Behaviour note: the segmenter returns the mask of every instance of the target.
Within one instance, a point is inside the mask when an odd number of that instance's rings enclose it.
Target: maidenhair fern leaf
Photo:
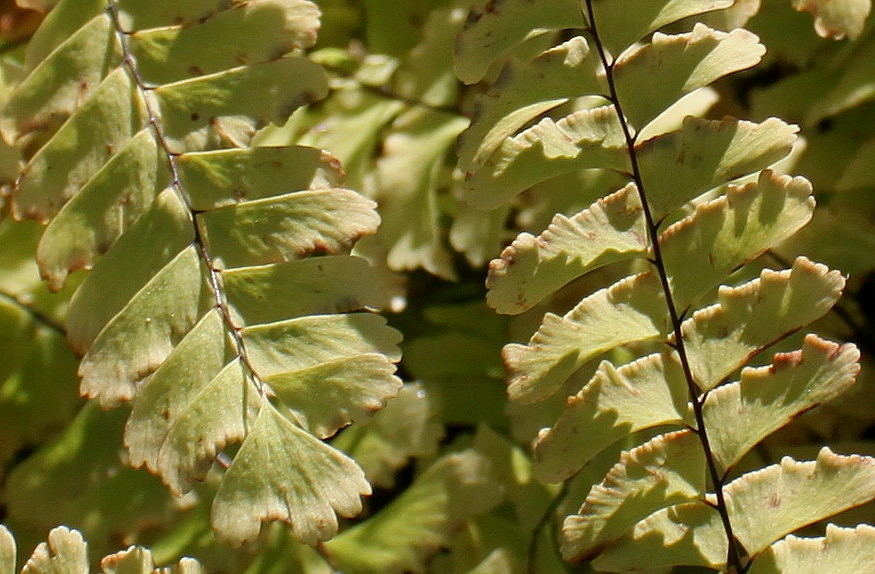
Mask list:
[[[598,552],[601,546],[623,535],[638,522],[657,510],[702,495],[705,485],[705,471],[702,451],[695,436],[685,430],[661,435],[646,443],[621,455],[620,460],[599,484],[591,489],[578,514],[570,516],[564,521],[562,553],[565,560],[576,561]]]
[[[721,469],[728,469],[741,459],[746,452],[775,430],[787,424],[795,417],[845,392],[854,382],[859,370],[859,351],[852,345],[840,345],[821,339],[814,335],[807,335],[800,350],[775,355],[772,364],[766,367],[743,369],[739,382],[718,387],[708,395],[703,406],[703,411],[706,428],[720,429],[711,439],[715,460]],[[733,430],[725,429],[730,424]]]
[[[797,128],[775,118],[770,118],[759,124],[727,118],[721,121],[704,120],[690,116],[686,118],[680,131],[669,133],[642,143],[637,149],[642,179],[646,182],[648,195],[655,217],[660,219],[670,212],[712,188],[766,168],[788,154],[796,139]]]
[[[529,309],[559,287],[599,266],[647,252],[646,230],[636,188],[630,185],[599,201],[589,208],[569,218],[560,214],[555,216],[549,227],[537,237],[527,233],[520,234],[501,254],[501,258],[491,261],[489,269],[487,302],[499,313],[518,313]]]
[[[845,282],[840,273],[800,257],[794,263],[792,269],[783,271],[764,270],[760,278],[735,288],[723,286],[718,293],[720,303],[696,312],[680,327],[690,358],[690,367],[695,381],[702,390],[711,389],[763,348],[818,318],[829,310],[838,299]]]
[[[167,568],[156,568],[152,554],[149,550],[143,547],[135,546],[126,550],[104,557],[101,561],[101,568],[105,574],[201,574],[205,572],[200,563],[193,559],[187,557],[180,559],[178,563]]]
[[[583,110],[570,115],[556,122],[549,118],[544,119],[534,126],[512,137],[506,139],[482,168],[466,176],[467,199],[473,206],[483,209],[494,209],[532,185],[567,172],[583,169],[611,169],[624,171],[628,169],[623,135],[614,110],[611,106],[603,106],[588,110]]]
[[[39,544],[22,569],[22,574],[85,574],[89,572],[87,546],[82,536],[78,531],[63,527],[59,527],[52,530],[48,536],[48,540]]]
[[[228,295],[232,323],[239,326],[266,323],[277,317],[292,318],[316,314],[341,313],[368,308],[379,308],[385,305],[385,296],[379,288],[373,268],[362,258],[345,255],[329,255],[320,257],[301,259],[287,263],[233,268],[223,272],[224,286]],[[295,299],[283,296],[291,290],[299,294]]]
[[[354,242],[363,235],[374,233],[379,223],[379,217],[374,210],[375,203],[349,190],[329,189],[302,191],[221,207],[204,214],[202,221],[217,266],[224,268],[288,261],[308,254],[337,253],[348,251]]]
[[[657,278],[648,272],[624,279],[609,288],[598,291],[583,299],[577,306],[562,317],[549,313],[545,316],[542,324],[527,345],[508,344],[502,352],[508,371],[510,397],[514,400],[532,402],[544,399],[556,392],[564,381],[587,361],[601,353],[623,344],[649,339],[668,332],[664,314],[664,303]]]
[[[609,547],[592,561],[596,568],[610,572],[634,572],[644,560],[651,569],[668,568],[672,565],[701,566],[719,570],[725,566],[728,544],[720,522],[720,517],[716,509],[704,502],[690,502],[676,505],[657,512],[636,524],[631,535],[619,543]]]
[[[234,205],[241,201],[278,196],[293,190],[312,190],[335,189],[341,186],[343,173],[338,161],[331,155],[315,148],[298,146],[277,146],[228,149],[184,154],[178,158],[179,176],[184,190],[193,209],[200,211],[206,211],[228,205]]]
[[[871,0],[840,0],[836,1],[816,0],[793,0],[793,7],[797,10],[811,13],[815,20],[815,29],[819,36],[837,39],[841,39],[847,36],[852,39],[857,38],[862,32],[867,18],[871,10]]]
[[[867,525],[860,525],[855,528],[843,528],[827,524],[825,537],[817,538],[803,538],[791,535],[774,544],[757,556],[747,573],[751,574],[818,574],[824,572],[864,572],[875,560],[875,528]]]
[[[742,186],[729,186],[725,194],[696,207],[692,214],[666,229],[660,237],[667,275],[672,292],[679,306],[685,307],[723,280],[730,273],[745,263],[758,257],[770,247],[790,237],[811,220],[814,208],[811,185],[802,177],[793,178],[763,170],[756,181]],[[703,261],[699,270],[695,275],[685,271],[690,260]]]
[[[687,413],[687,389],[682,370],[675,356],[654,354],[626,364],[619,368],[606,361],[601,363],[595,375],[577,395],[569,398],[566,407],[552,428],[542,430],[535,445],[535,473],[542,481],[555,482],[565,479],[589,461],[608,445],[636,431],[665,424],[689,424],[693,422]]]
[[[130,48],[144,81],[155,84],[166,84],[187,78],[194,72],[198,75],[209,74],[252,62],[268,61],[298,48],[306,48],[314,45],[319,22],[319,9],[307,0],[260,0],[256,2],[235,4],[229,9],[191,25],[179,25],[148,29],[133,33],[130,38]],[[235,42],[216,43],[215,38],[235,37]]]
[[[544,30],[572,27],[575,23],[581,27],[583,23],[577,2],[570,0],[562,0],[551,2],[546,6],[518,0],[487,1],[479,2],[477,7],[470,12],[464,31],[456,45],[455,73],[465,83],[473,83],[482,79],[491,64],[528,36],[533,29]]]
[[[747,474],[726,485],[725,491],[737,538],[751,555],[757,554],[785,535],[799,528],[869,501],[875,498],[875,459],[856,455],[848,456],[836,455],[825,446],[814,461],[797,462],[786,456],[777,464]],[[842,492],[841,498],[833,495],[837,492]]]
[[[168,152],[177,153],[221,147],[242,147],[249,142],[255,131],[267,123],[281,123],[286,120],[291,110],[326,96],[328,87],[324,72],[321,67],[305,58],[291,56],[248,66],[240,67],[160,86],[149,91],[147,95],[154,99],[154,108],[160,116]]]
[[[294,109],[328,94],[325,70],[299,52],[315,43],[319,9],[308,0],[263,0],[241,4],[205,0],[178,5],[168,2],[63,0],[53,15],[82,11],[88,16],[66,22],[49,18],[32,53],[30,72],[1,115],[4,135],[19,145],[26,160],[12,199],[14,214],[50,223],[38,249],[41,272],[53,289],[60,289],[71,271],[93,268],[72,299],[66,321],[71,345],[80,354],[81,391],[109,408],[129,401],[134,406],[124,433],[132,464],[156,472],[175,494],[183,494],[206,475],[217,458],[231,459],[213,504],[213,524],[221,538],[239,544],[256,538],[264,521],[286,521],[298,539],[313,545],[337,532],[336,512],[349,517],[359,511],[370,486],[353,460],[321,440],[380,409],[402,386],[394,374],[400,336],[372,311],[384,303],[366,261],[349,255],[359,237],[377,232],[376,203],[342,187],[343,173],[335,158],[316,149],[297,146],[248,147],[256,131],[269,122],[283,124]],[[238,39],[218,49],[207,49],[218,34]],[[53,74],[53,68],[76,59],[72,73]],[[29,126],[25,117],[31,108],[45,114],[33,120],[43,125]],[[45,139],[28,136],[36,127],[45,131]]]
[[[16,543],[14,537],[4,525],[0,524],[0,572],[11,574],[15,570],[16,560]]]
[[[155,198],[155,191],[169,183],[154,139],[148,130],[141,130],[88,181],[71,200],[67,202],[49,224],[41,239],[37,253],[41,271],[50,288],[56,290],[63,285],[69,272],[92,266],[96,255],[104,251],[132,226],[137,219],[147,210]]]
[[[82,379],[81,391],[87,396],[99,399],[104,407],[115,406],[134,397],[137,383],[155,370],[167,357],[171,351],[194,325],[209,303],[208,293],[202,287],[198,255],[193,248],[187,248],[176,256],[152,278],[143,287],[100,332],[91,345],[78,370]]]
[[[249,358],[254,367],[265,376],[299,369],[342,358],[374,353],[396,360],[400,359],[398,347],[400,336],[396,331],[384,328],[385,320],[379,316],[367,313],[353,313],[340,315],[315,315],[247,327],[242,331],[248,342]]]
[[[259,534],[262,522],[280,520],[289,524],[296,538],[310,545],[331,537],[337,532],[336,512],[344,516],[353,516],[361,511],[360,496],[370,494],[371,489],[361,470],[352,459],[316,438],[292,422],[269,403],[264,403],[246,438],[225,475],[213,504],[212,523],[219,535],[236,544],[254,540]]]
[[[786,456],[780,463],[748,474],[728,484],[725,490],[737,539],[753,558],[789,532],[875,498],[875,482],[872,478],[875,461],[868,457],[835,455],[825,447],[814,461],[800,463]],[[725,563],[726,538],[719,516],[710,505],[702,502],[680,504],[657,512],[636,525],[631,537],[605,551],[595,562],[598,567],[617,572],[634,570],[634,564],[646,555],[649,564],[656,566],[674,564],[699,565],[721,568]],[[844,494],[840,497],[833,496],[838,491]]]
[[[397,385],[391,376],[395,369],[386,361],[383,355],[372,353],[341,358],[316,365],[265,377],[265,381],[269,384],[299,422],[317,436],[324,438],[331,436],[339,429],[355,421],[366,420],[370,414],[382,408],[386,397],[398,393]],[[351,372],[357,373],[354,379],[348,377]]]
[[[736,29],[728,34],[710,29],[702,24],[697,24],[690,33],[673,35],[655,33],[650,43],[641,46],[635,51],[626,53],[614,66],[617,95],[625,103],[623,110],[631,124],[643,128],[658,115],[664,113],[684,95],[697,89],[707,86],[721,77],[756,65],[765,52],[765,47],[759,44],[755,35],[743,29]],[[648,98],[628,97],[641,90],[646,91]]]
[[[555,108],[582,93],[597,92],[603,89],[596,72],[598,63],[583,36],[576,36],[570,40],[545,52],[530,62],[514,60],[502,70],[502,74],[488,94],[478,98],[471,126],[460,139],[457,153],[460,168],[471,171],[482,166],[503,141],[532,119],[547,111]]]

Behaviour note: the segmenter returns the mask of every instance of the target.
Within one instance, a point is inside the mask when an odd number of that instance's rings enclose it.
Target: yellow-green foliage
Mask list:
[[[0,520],[0,572],[134,572],[469,573],[648,572],[853,573],[875,570],[873,418],[871,377],[860,356],[875,347],[872,304],[875,77],[870,0],[434,0],[419,2],[319,0],[18,0],[0,40]]]

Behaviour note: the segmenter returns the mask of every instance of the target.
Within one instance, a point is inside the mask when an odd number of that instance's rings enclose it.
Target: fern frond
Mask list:
[[[326,153],[300,146],[251,147],[255,132],[268,123],[283,124],[294,109],[328,94],[327,76],[320,66],[300,54],[315,42],[320,10],[308,0],[262,0],[240,4],[210,1],[162,5],[134,0],[101,2],[63,1],[37,34],[27,61],[29,72],[7,101],[0,127],[5,138],[17,144],[27,161],[18,177],[12,203],[14,215],[49,223],[38,250],[41,272],[54,290],[62,287],[71,271],[93,268],[72,299],[66,321],[71,346],[84,356],[79,367],[82,393],[109,407],[133,403],[124,438],[133,465],[149,467],[178,495],[187,492],[231,446],[239,444],[213,503],[213,524],[220,537],[238,545],[257,536],[264,521],[279,520],[289,523],[296,538],[313,545],[337,531],[336,513],[355,515],[370,487],[354,460],[322,441],[350,422],[366,419],[402,386],[394,374],[400,336],[370,311],[384,302],[366,262],[348,254],[359,238],[377,231],[376,203],[344,188],[338,162]],[[213,50],[217,33],[237,39]]]
[[[744,571],[768,546],[797,529],[872,499],[868,458],[822,454],[816,463],[790,461],[729,479],[736,465],[751,448],[804,412],[847,391],[859,373],[859,352],[851,345],[840,346],[808,334],[800,351],[775,355],[772,367],[744,368],[753,357],[829,312],[846,284],[840,273],[799,256],[788,270],[763,270],[758,278],[733,287],[733,273],[799,231],[814,215],[809,181],[778,174],[769,169],[793,149],[798,128],[774,117],[757,124],[728,117],[718,121],[683,115],[687,96],[726,76],[758,64],[765,51],[756,36],[744,30],[717,32],[692,17],[731,6],[732,2],[655,0],[646,2],[584,0],[577,15],[566,13],[563,25],[549,19],[561,13],[534,15],[527,30],[507,15],[528,9],[522,2],[491,2],[471,13],[457,51],[461,80],[476,81],[512,47],[546,28],[584,31],[526,63],[511,59],[486,96],[462,142],[460,165],[466,172],[466,199],[480,209],[507,208],[519,193],[536,194],[549,181],[579,170],[617,171],[628,184],[574,215],[556,215],[545,232],[520,234],[490,265],[488,303],[501,313],[519,314],[541,304],[562,289],[581,298],[564,316],[548,312],[527,344],[510,343],[503,350],[510,401],[522,405],[550,400],[606,352],[594,375],[534,441],[534,474],[545,482],[567,481],[618,440],[632,446],[602,481],[596,481],[579,512],[565,519],[563,556],[571,562],[589,558],[598,570],[631,571],[686,565]],[[836,476],[844,471],[859,483],[859,496],[831,496],[836,487],[819,484],[820,495],[789,483],[804,475]],[[787,502],[785,519],[775,522],[765,515],[759,490],[778,496],[821,496],[808,514]],[[574,71],[590,75],[559,87],[546,82],[521,95],[539,70],[552,70],[557,78]],[[605,266],[621,270],[631,267],[638,272],[602,287],[591,272]],[[473,44],[491,34],[498,39],[481,49],[479,68],[471,67]],[[742,368],[740,383],[725,382]],[[685,18],[692,31],[677,31]],[[584,277],[574,290],[565,286]]]
[[[707,428],[711,429],[714,456],[721,472],[727,472],[755,445],[796,416],[843,392],[852,384],[859,370],[857,349],[848,345],[841,347],[809,335],[801,352],[776,355],[772,366],[743,370],[741,382],[721,386],[707,397],[703,410]],[[680,500],[704,495],[704,458],[695,436],[686,430],[658,437],[626,453],[602,482],[591,491],[579,514],[568,518],[565,524],[565,555],[581,558],[651,513]],[[679,366],[674,364],[672,375],[664,377],[675,394],[671,397],[660,397],[659,379],[640,377],[598,397],[601,420],[587,413],[587,405],[597,400],[586,395],[558,421],[556,426],[538,443],[536,451],[556,465],[564,456],[573,459],[584,458],[583,448],[593,449],[592,443],[575,440],[574,436],[599,437],[595,444],[602,445],[638,430],[663,424],[693,424],[683,397],[684,383]],[[685,476],[695,473],[696,480],[687,479],[678,485],[671,477],[675,472]],[[541,467],[540,471],[548,481],[561,478],[563,474],[546,474],[548,469]],[[615,413],[624,417],[608,427],[604,419]],[[614,434],[602,439],[606,429],[614,429]],[[668,414],[659,419],[660,407]],[[598,392],[590,383],[588,393]],[[633,364],[622,367],[630,371]],[[567,467],[566,474],[576,469]]]
[[[735,532],[740,543],[751,556],[756,556],[785,535],[799,528],[875,498],[872,479],[873,459],[869,457],[836,455],[824,447],[816,461],[798,462],[786,456],[780,463],[748,474],[728,484],[725,488]],[[678,504],[656,512],[637,524],[629,537],[610,547],[592,562],[599,568],[615,572],[633,571],[644,557],[655,567],[677,564],[696,565],[720,568],[724,564],[727,543],[719,515],[706,500]],[[839,489],[844,493],[840,498],[831,494]]]

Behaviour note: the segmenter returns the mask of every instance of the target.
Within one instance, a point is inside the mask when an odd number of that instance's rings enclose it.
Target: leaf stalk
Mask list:
[[[153,132],[157,142],[167,159],[171,177],[171,186],[177,197],[188,209],[194,233],[194,244],[200,258],[208,271],[207,276],[208,284],[218,310],[234,343],[236,353],[247,375],[255,384],[260,393],[264,396],[265,385],[250,362],[245,343],[239,329],[232,321],[230,310],[223,286],[221,271],[213,265],[213,258],[206,243],[203,226],[184,189],[177,161],[177,153],[171,150],[159,117],[147,96],[150,89],[140,73],[128,42],[128,34],[122,27],[116,0],[108,0],[106,9],[112,21],[123,55],[123,63],[137,87],[148,117],[148,123]],[[243,428],[248,432],[248,418],[246,410],[247,400],[243,400]]]
[[[610,61],[600,37],[595,17],[592,0],[586,0],[585,21],[589,23],[589,31],[603,67],[609,91],[608,98],[614,106],[622,129],[630,161],[632,179],[637,188],[653,253],[651,261],[658,273],[668,310],[674,337],[673,347],[678,354],[698,428],[692,429],[698,437],[703,449],[709,474],[716,494],[716,509],[720,516],[727,539],[727,574],[742,574],[745,570],[738,542],[734,535],[723,490],[724,480],[717,467],[704,422],[703,407],[707,393],[700,394],[692,372],[686,351],[681,327],[682,319],[674,300],[669,283],[668,275],[659,240],[659,222],[655,221],[648,201],[635,147],[635,136],[626,120],[616,88],[613,72],[614,60]]]

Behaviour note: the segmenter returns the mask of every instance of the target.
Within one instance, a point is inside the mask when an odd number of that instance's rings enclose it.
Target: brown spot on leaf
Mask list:
[[[771,494],[767,505],[771,508],[779,508],[781,505],[781,499],[778,493]]]

